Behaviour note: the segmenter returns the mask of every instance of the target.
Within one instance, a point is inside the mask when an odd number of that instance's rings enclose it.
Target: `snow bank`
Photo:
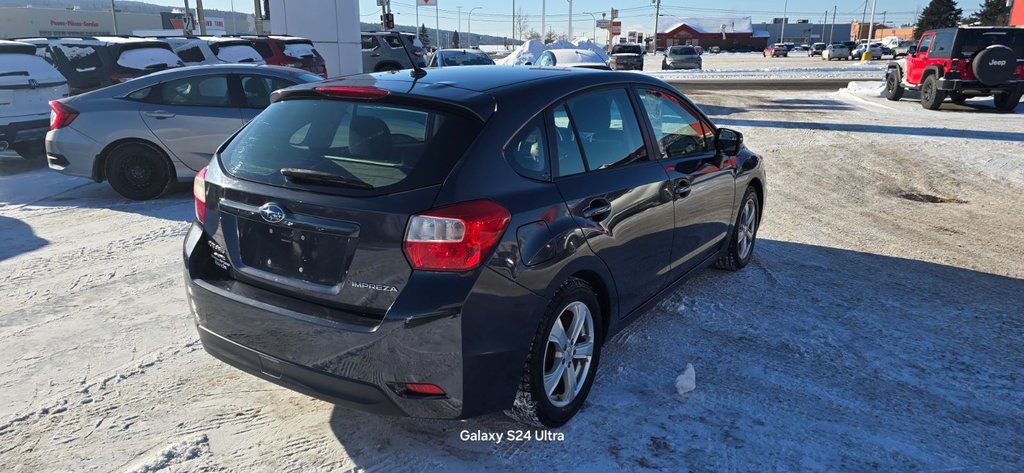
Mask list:
[[[603,61],[607,62],[608,56],[604,49],[589,39],[585,38],[581,38],[572,42],[561,40],[555,41],[546,45],[539,40],[529,40],[518,47],[507,56],[496,61],[496,64],[503,65],[524,65],[528,62],[534,63],[545,50],[570,49],[580,49],[589,50],[595,52]]]
[[[841,90],[856,95],[878,97],[883,96],[885,89],[885,83],[881,81],[860,81],[856,82],[850,82],[846,88]]]
[[[161,65],[171,67],[182,65],[179,57],[172,50],[155,47],[149,48],[143,48],[131,49],[121,52],[117,62],[120,65],[124,67],[142,70]]]
[[[157,454],[155,458],[136,466],[130,470],[133,473],[150,473],[169,468],[173,465],[179,464],[199,457],[209,451],[208,438],[206,434],[201,434],[192,438],[183,440],[176,444],[168,447]]]

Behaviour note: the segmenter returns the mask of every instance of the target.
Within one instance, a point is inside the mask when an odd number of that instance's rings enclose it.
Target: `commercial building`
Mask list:
[[[716,46],[726,50],[744,47],[760,49],[766,45],[766,38],[756,36],[751,21],[751,17],[731,18],[684,18],[662,17],[659,21],[656,43],[656,48],[665,48],[675,45],[683,45],[688,44],[701,46],[705,48]]]
[[[1010,0],[1013,2],[1011,11],[1011,15],[1009,24],[1012,26],[1024,26],[1024,0]]]
[[[784,43],[789,42],[797,44],[812,44],[818,42],[830,43],[830,38],[834,41],[848,41],[848,24],[836,24],[834,28],[831,24],[825,24],[811,23],[807,20],[783,23],[782,18],[772,23],[760,23],[753,25],[755,32],[762,32],[766,38],[766,43]]]
[[[169,22],[175,16],[169,7],[165,15],[157,14],[120,12],[116,13],[116,31],[114,25],[114,18],[109,11],[23,7],[0,7],[0,38],[46,36],[90,36],[120,34],[131,34],[135,31],[146,31],[178,29]],[[253,31],[251,15],[238,14],[236,20],[211,17],[208,13],[207,22],[210,34],[239,32],[244,33]]]

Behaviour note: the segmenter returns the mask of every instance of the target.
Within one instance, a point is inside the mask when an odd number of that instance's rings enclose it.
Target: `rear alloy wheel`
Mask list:
[[[938,110],[940,107],[946,96],[946,91],[940,90],[938,87],[938,78],[933,74],[927,77],[923,82],[921,88],[921,103],[924,108],[931,110]]]
[[[891,101],[899,101],[902,97],[905,90],[901,82],[900,73],[894,70],[887,75],[886,82],[886,98]]]
[[[747,265],[752,258],[760,217],[760,205],[757,193],[753,187],[748,187],[745,192],[737,219],[733,229],[733,234],[724,252],[713,266],[718,268],[733,271],[741,269]]]
[[[590,285],[581,279],[571,278],[557,290],[546,311],[527,358],[520,387],[516,395],[513,407],[505,412],[509,417],[524,423],[549,427],[559,427],[571,419],[581,408],[592,386],[599,360],[602,332],[600,307],[596,295]]]
[[[108,153],[106,160],[105,175],[112,188],[121,195],[127,198],[135,200],[149,200],[162,196],[171,188],[174,181],[174,174],[172,165],[162,152],[151,145],[143,143],[127,143],[119,145]]]
[[[1022,96],[1021,92],[1010,92],[1012,93],[995,94],[993,98],[996,108],[1001,111],[1014,111],[1019,104]]]

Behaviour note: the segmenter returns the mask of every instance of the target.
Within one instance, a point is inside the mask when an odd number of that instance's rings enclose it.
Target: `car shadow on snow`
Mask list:
[[[743,119],[729,118],[720,118],[715,120],[715,124],[723,126],[776,128],[787,129],[814,130],[873,133],[899,135],[912,135],[930,137],[942,137],[966,139],[1024,142],[1024,133],[975,130],[967,131],[960,129],[930,128],[887,125],[881,124],[829,123]]]
[[[105,182],[97,183],[86,179],[66,176],[49,169],[38,169],[7,176],[0,176],[0,208],[25,206],[59,208],[81,208],[108,209],[120,212],[139,214],[169,220],[191,221],[194,214],[193,202],[191,192],[191,183],[178,182],[168,194],[158,199],[147,201],[133,201],[118,194]]]
[[[19,220],[3,216],[0,216],[0,262],[21,254],[30,252],[48,245],[50,242],[37,236],[29,225]]]
[[[616,471],[640,469],[741,470],[905,470],[951,468],[1010,470],[1022,460],[1024,397],[1019,385],[1024,381],[1024,281],[935,263],[783,241],[760,240],[754,262],[738,273],[707,270],[605,344],[599,374],[586,406],[572,422],[557,430],[566,440],[492,443],[461,440],[462,432],[503,432],[526,429],[498,414],[462,421],[384,418],[336,407],[328,423],[334,435],[358,468],[372,470],[416,463],[449,471],[547,471],[552,464],[573,465],[572,470]],[[673,383],[689,362],[697,368],[697,390],[685,395],[676,394]]]

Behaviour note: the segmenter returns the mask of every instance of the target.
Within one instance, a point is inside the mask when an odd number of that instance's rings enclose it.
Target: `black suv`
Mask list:
[[[169,44],[159,40],[125,36],[100,36],[102,37],[28,38],[18,40],[34,44],[39,48],[46,48],[43,54],[66,79],[73,95],[79,93],[122,82],[157,71],[184,65]]]
[[[503,410],[523,421],[557,427],[570,419],[584,403],[599,363],[602,343],[691,276],[710,264],[735,271],[750,262],[766,190],[762,159],[744,147],[739,132],[716,127],[694,104],[662,81],[633,73],[547,68],[482,66],[409,72],[364,74],[275,91],[272,105],[226,142],[194,182],[196,217],[184,244],[187,291],[204,348],[219,359],[261,378],[337,404],[381,414],[457,419]]]
[[[900,100],[905,89],[921,90],[921,106],[934,110],[939,108],[947,96],[955,103],[962,103],[972,97],[993,96],[996,108],[1003,111],[1011,111],[1017,107],[1024,91],[1024,29],[1001,27],[964,27],[924,31],[916,46],[911,46],[906,57],[889,65],[886,78],[886,95],[889,100]]]

